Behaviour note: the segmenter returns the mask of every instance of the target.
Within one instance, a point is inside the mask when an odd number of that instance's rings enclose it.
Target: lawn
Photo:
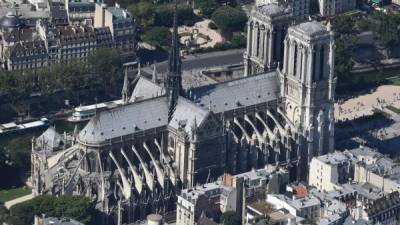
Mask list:
[[[21,187],[9,189],[0,189],[0,204],[2,204],[5,202],[19,197],[30,194],[31,193],[31,189],[25,186],[23,186]]]
[[[388,79],[390,82],[390,84],[395,85],[400,85],[400,78],[399,77],[395,77],[393,78],[388,78]]]

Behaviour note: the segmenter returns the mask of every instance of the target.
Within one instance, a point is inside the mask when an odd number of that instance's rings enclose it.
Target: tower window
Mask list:
[[[316,60],[316,51],[313,51],[312,55],[313,59],[312,71],[310,72],[312,72],[311,76],[314,82],[316,79],[315,74]]]
[[[323,45],[320,51],[320,59],[319,66],[320,64],[319,71],[319,80],[322,80],[323,79],[324,71],[324,63],[325,49]]]
[[[257,38],[256,36],[257,40],[257,44],[256,55],[258,57],[260,53],[260,30],[261,29],[257,28]]]
[[[302,79],[303,63],[304,57],[302,52],[300,52],[300,66],[299,64],[300,68],[300,72],[299,75],[300,73],[299,77],[300,81]]]
[[[294,49],[295,47],[294,52],[294,56],[293,71],[293,76],[296,76],[297,72],[297,52],[298,54],[297,50],[298,50],[297,44],[294,44]]]

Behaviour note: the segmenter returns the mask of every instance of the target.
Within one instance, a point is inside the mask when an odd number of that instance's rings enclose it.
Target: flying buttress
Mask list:
[[[164,188],[164,174],[163,169],[162,169],[157,161],[152,154],[145,141],[143,144],[143,146],[149,155],[155,167],[156,172],[157,176],[157,179],[162,188]]]
[[[275,139],[275,136],[271,129],[270,129],[266,123],[258,113],[256,111],[255,116],[263,125],[267,132],[270,139],[273,140]]]
[[[124,150],[122,149],[121,148],[121,153],[124,157],[128,164],[131,171],[133,175],[135,187],[139,194],[140,193],[142,192],[142,181],[140,176],[136,168],[131,162],[127,156]]]
[[[152,175],[147,167],[147,166],[144,162],[139,154],[133,145],[132,146],[132,150],[139,160],[143,168],[145,174],[146,182],[151,191],[153,191],[154,187],[154,179]]]
[[[251,140],[251,139],[248,133],[247,132],[240,123],[235,116],[234,121],[234,123],[239,127],[245,136],[248,142],[252,141]]]
[[[268,110],[267,109],[267,114],[274,122],[278,128],[281,135],[287,134],[286,133],[285,129],[281,126],[272,113]]]
[[[294,124],[289,119],[285,114],[286,113],[283,113],[281,109],[278,107],[277,111],[285,120],[289,125],[292,130],[292,131],[296,131],[297,130]]]
[[[253,129],[256,133],[257,136],[260,143],[264,143],[264,139],[263,137],[257,129],[256,127],[247,115],[245,115],[244,118],[245,121],[248,122]]]
[[[155,137],[154,142],[159,151],[161,156],[164,161],[165,163],[166,161],[165,166],[168,168],[169,172],[169,176],[168,176],[171,182],[174,183],[175,183],[174,181],[176,177],[175,174],[174,170],[171,167],[168,163],[169,161],[170,163],[170,159],[167,160],[167,157],[162,150],[162,149],[157,139]]]
[[[131,195],[131,185],[126,177],[117,161],[111,151],[110,151],[109,155],[114,162],[117,167],[118,170],[122,180],[123,188],[122,188],[125,199],[129,199]]]

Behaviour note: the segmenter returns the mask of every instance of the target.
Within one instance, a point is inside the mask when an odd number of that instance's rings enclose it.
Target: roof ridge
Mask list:
[[[199,106],[194,102],[191,100],[181,96],[178,99],[178,106],[180,101],[187,103],[192,106],[192,107],[204,112],[209,113],[209,111],[205,109],[204,108]]]
[[[221,85],[235,82],[247,79],[249,80],[253,80],[259,78],[259,77],[268,76],[276,75],[276,71],[272,70],[274,71],[270,71],[263,73],[257,74],[250,76],[244,77],[240,77],[235,79],[224,81],[222,82],[209,84],[201,86],[190,88],[187,90],[194,90],[203,88],[208,87],[217,86]]]

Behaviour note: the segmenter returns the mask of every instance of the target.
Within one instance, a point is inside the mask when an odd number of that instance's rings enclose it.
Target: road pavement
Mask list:
[[[4,205],[7,209],[9,209],[14,205],[27,201],[33,199],[34,195],[32,193],[27,195],[5,202]]]

